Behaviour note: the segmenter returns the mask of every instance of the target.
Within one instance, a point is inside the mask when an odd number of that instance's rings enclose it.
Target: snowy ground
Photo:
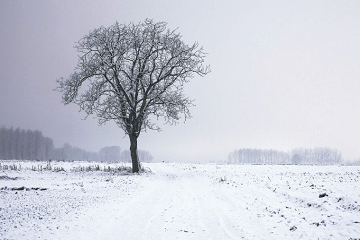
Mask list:
[[[29,170],[34,166],[39,167],[37,162],[21,162],[21,170],[0,170],[0,239],[258,239],[360,239],[360,167],[336,166],[256,166],[200,164],[156,163],[144,164],[153,171],[139,175],[98,171],[76,172],[69,170],[79,166],[92,165],[95,163],[52,163],[52,170],[35,171]],[[53,171],[56,166],[63,167],[65,171]],[[0,161],[2,168],[11,162]]]

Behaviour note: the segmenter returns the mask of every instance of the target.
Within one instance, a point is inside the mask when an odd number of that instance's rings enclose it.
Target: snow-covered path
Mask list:
[[[211,166],[176,164],[160,164],[149,164],[154,174],[147,177],[134,176],[134,181],[138,183],[138,188],[134,189],[129,195],[122,195],[101,206],[92,209],[66,232],[60,233],[60,239],[230,239],[325,239],[356,238],[360,236],[360,230],[356,230],[360,224],[356,223],[360,216],[360,209],[356,208],[351,211],[347,212],[331,203],[338,201],[336,197],[323,199],[318,198],[320,189],[310,188],[310,181],[305,189],[298,185],[299,181],[295,175],[293,186],[288,182],[293,178],[289,177],[284,181],[280,181],[280,175],[267,172],[269,168],[258,166],[264,173],[258,172],[252,173],[240,172],[237,176],[237,171],[228,166]],[[322,189],[331,195],[331,190]],[[271,181],[270,176],[277,179]],[[345,197],[340,192],[338,196]]]
[[[213,239],[360,239],[360,169],[356,167],[346,167],[330,166],[326,167],[302,166],[239,166],[204,164],[151,163],[146,165],[154,172],[150,174],[109,177],[105,175],[84,175],[81,183],[72,190],[67,186],[74,185],[75,180],[70,173],[64,184],[65,190],[60,189],[36,194],[47,196],[59,196],[67,194],[78,198],[91,197],[92,200],[65,214],[58,210],[60,214],[47,223],[42,220],[32,225],[42,227],[36,231],[26,226],[8,231],[7,239]],[[19,192],[25,198],[31,193]],[[18,231],[29,231],[21,235]],[[325,192],[325,197],[319,197]],[[6,192],[6,196],[12,195]],[[51,189],[52,185],[46,186]]]
[[[142,182],[142,186],[127,199],[107,204],[90,212],[80,221],[87,224],[79,224],[68,232],[66,236],[62,235],[61,238],[72,239],[238,239],[245,235],[243,226],[248,224],[247,216],[240,212],[246,212],[233,200],[227,199],[223,194],[210,187],[210,179],[191,171],[186,171],[162,164],[151,166],[154,175],[150,177],[152,181]]]

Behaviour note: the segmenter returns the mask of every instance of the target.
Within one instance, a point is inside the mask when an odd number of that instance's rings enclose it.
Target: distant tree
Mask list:
[[[59,148],[54,148],[52,138],[50,142],[49,140],[46,149],[49,149],[48,158],[56,160],[67,161],[98,161],[98,154],[99,153],[86,151],[78,147],[76,147],[72,146],[68,143],[63,144],[63,146]]]
[[[88,152],[86,157],[86,161],[99,161],[98,158],[98,154],[95,152]]]
[[[22,136],[23,140],[22,143],[23,141],[22,150],[22,158],[25,159],[30,159],[30,140],[31,142],[30,136],[30,132],[31,134],[30,130],[25,130],[21,133],[23,134]]]
[[[37,130],[31,132],[32,139],[31,142],[31,159],[34,160],[41,160],[41,152],[40,154],[41,140],[42,135],[41,131]]]
[[[143,162],[152,162],[153,158],[153,157],[150,153],[150,152],[143,150],[138,150],[139,159]]]
[[[56,160],[60,160],[62,161],[66,159],[62,158],[62,148],[55,148],[50,152],[49,157],[49,159]]]
[[[26,131],[24,129],[20,129],[20,138],[18,144],[19,158],[20,160],[24,160],[25,159],[24,156],[24,151],[25,139]]]
[[[152,162],[153,158],[153,157],[150,152],[143,150],[138,150],[138,156],[140,160],[140,161],[145,162]],[[131,162],[131,152],[129,150],[125,150],[121,152],[120,157],[120,161],[123,162]]]
[[[246,148],[248,149],[241,149],[235,150],[228,155],[228,163],[237,164],[278,164],[285,163],[289,161],[289,154],[285,152],[271,149],[270,150],[256,149],[252,149]]]
[[[340,153],[337,149],[327,148],[321,148],[317,147],[319,148],[297,148],[292,150],[291,153],[293,159],[293,161],[295,156],[299,156],[297,157],[302,160],[296,164],[302,164],[323,165],[329,165],[338,164],[342,162],[343,161],[341,151]]]
[[[125,150],[121,152],[120,155],[120,161],[123,162],[131,162],[131,154],[129,150]]]
[[[300,155],[298,154],[294,154],[292,158],[292,163],[296,165],[298,165],[302,163],[302,159]]]
[[[48,137],[47,137],[44,139],[45,143],[45,157],[46,159],[50,159],[50,155],[54,148],[54,143],[53,139],[52,139]]]
[[[101,27],[92,31],[80,40],[75,47],[80,54],[76,71],[66,79],[61,78],[57,80],[58,85],[57,90],[63,93],[62,100],[64,104],[75,103],[79,105],[81,110],[85,111],[87,115],[96,114],[100,124],[113,120],[129,137],[133,172],[138,172],[140,167],[137,152],[137,140],[142,130],[153,129],[159,130],[160,128],[151,122],[150,116],[163,117],[167,123],[173,124],[178,122],[182,113],[186,118],[190,117],[189,107],[193,105],[191,100],[183,95],[183,85],[196,75],[203,76],[210,72],[209,66],[203,66],[205,55],[202,48],[198,48],[198,43],[188,46],[182,41],[179,33],[166,29],[167,23],[163,22],[156,23],[147,18],[143,23],[126,25],[117,23],[107,28]],[[88,86],[88,90],[79,92],[81,85]]]
[[[5,159],[5,127],[3,126],[1,126],[0,131],[0,159]]]
[[[18,128],[14,129],[13,127],[9,128],[9,129],[4,126],[0,127],[0,159],[4,159],[31,160],[35,159],[42,160],[48,159],[50,153],[54,147],[52,138],[46,138],[42,135],[41,131],[35,130],[36,131],[26,130],[28,131]]]
[[[17,128],[16,128],[14,132],[15,148],[15,154],[14,159],[21,159],[21,131],[19,127]]]
[[[38,160],[44,160],[44,153],[45,151],[42,132],[38,130],[37,130],[33,132],[34,136],[34,141],[35,146],[34,151],[34,158]]]
[[[228,163],[237,164],[279,164],[290,163],[298,165],[301,164],[329,165],[335,164],[339,164],[343,162],[342,154],[337,149],[325,148],[295,148],[288,152],[273,150],[251,149],[241,149],[235,150],[228,154]]]
[[[360,159],[354,159],[356,160],[346,162],[346,165],[351,166],[360,166]]]
[[[12,126],[9,130],[9,154],[8,159],[15,159],[16,151],[16,144],[15,131]]]
[[[99,153],[99,157],[100,161],[105,162],[119,162],[120,160],[120,154],[121,148],[118,146],[112,146],[110,147],[105,147],[101,149],[100,149]]]
[[[70,152],[72,148],[72,146],[68,143],[64,143],[62,147],[60,152],[61,154],[61,159],[64,160],[71,160],[69,161],[73,160],[71,154],[70,156]]]
[[[228,162],[226,162],[230,164],[234,164],[238,163],[237,160],[237,150],[234,150],[234,151],[228,154]]]
[[[29,130],[28,133],[28,138],[29,154],[29,158],[27,159],[31,160],[35,160],[36,158],[37,153],[36,148],[37,145],[36,140],[36,133],[33,131]]]

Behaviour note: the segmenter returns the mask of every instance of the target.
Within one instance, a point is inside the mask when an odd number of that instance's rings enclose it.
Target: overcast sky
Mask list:
[[[108,0],[95,1],[53,0],[0,0],[0,125],[43,131],[43,135],[53,138],[57,148],[66,142],[90,151],[96,151],[105,146],[120,145],[124,150],[129,148],[129,139],[113,122],[99,127],[96,119],[82,120],[85,116],[76,105],[64,106],[61,102],[61,93],[52,91],[56,86],[56,79],[69,76],[77,64],[77,53],[73,47],[77,41],[91,30],[101,26],[108,27],[117,21],[121,23],[138,22],[150,17],[155,21],[166,21],[170,29],[178,29],[187,45],[197,41],[208,54],[205,62],[211,65],[212,72],[203,78],[197,76],[185,88],[189,97],[196,100],[196,107],[191,108],[192,119],[174,126],[162,126],[163,132],[150,131],[139,136],[139,148],[150,151],[157,161],[213,161],[226,160],[228,153],[238,148],[253,148],[287,150],[298,147],[328,147],[340,149],[346,159],[360,158],[360,1],[240,1],[196,1],[190,0],[174,1],[164,0],[160,1]]]

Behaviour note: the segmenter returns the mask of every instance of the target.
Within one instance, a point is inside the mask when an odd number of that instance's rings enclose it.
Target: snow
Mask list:
[[[93,165],[95,163],[53,163],[53,167],[62,167],[67,171],[32,171],[30,166],[37,166],[38,162],[21,162],[21,170],[0,170],[0,233],[0,239],[360,239],[360,166],[340,166],[238,165],[167,163],[149,163],[143,164],[153,172],[139,174],[129,174],[99,171],[82,172],[70,170],[80,166]],[[12,190],[24,186],[26,190]],[[11,162],[1,161],[2,166]],[[99,163],[100,167],[107,166]]]

